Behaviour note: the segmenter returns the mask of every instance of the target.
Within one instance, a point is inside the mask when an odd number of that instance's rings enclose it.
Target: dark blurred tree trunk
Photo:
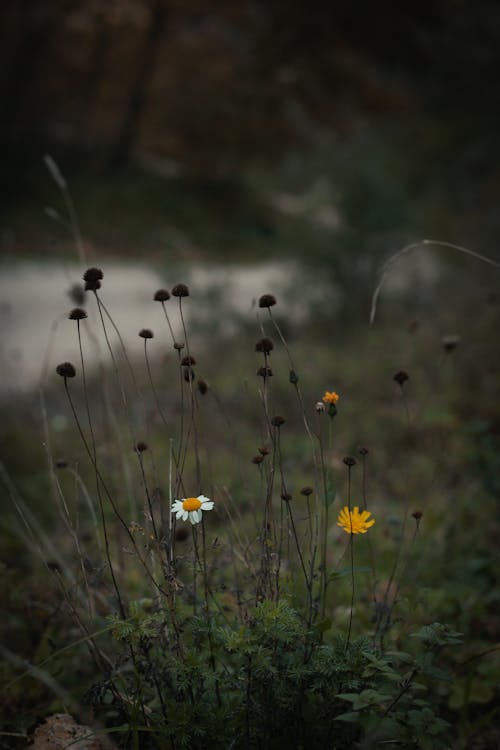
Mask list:
[[[91,63],[81,84],[80,89],[81,99],[83,106],[77,132],[76,142],[83,144],[84,148],[89,148],[92,144],[91,122],[94,113],[96,97],[100,81],[105,77],[105,65],[109,50],[110,34],[109,27],[104,17],[97,20],[97,29],[92,44]]]
[[[111,153],[109,164],[112,169],[116,169],[126,163],[132,151],[136,138],[141,116],[146,102],[148,86],[155,68],[156,53],[166,25],[167,15],[167,8],[164,0],[154,0],[150,6],[150,18],[141,52],[136,76],[133,82],[128,101],[122,120],[117,139]]]
[[[59,26],[62,14],[56,12],[50,7],[44,9],[36,8],[31,14],[21,6],[15,10],[11,28],[4,29],[4,33],[12,33],[17,37],[18,41],[8,65],[9,70],[5,76],[2,94],[0,98],[0,128],[5,146],[9,147],[23,141],[32,134],[32,128],[38,126],[38,122],[34,122],[31,109],[36,103],[40,82],[43,78],[45,69],[41,61],[46,60],[52,40]]]

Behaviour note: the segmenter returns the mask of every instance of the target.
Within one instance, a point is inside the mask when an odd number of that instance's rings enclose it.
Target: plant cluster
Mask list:
[[[396,644],[391,641],[396,597],[412,555],[403,538],[384,578],[375,568],[374,534],[383,510],[368,510],[367,476],[369,451],[364,447],[334,463],[336,425],[342,413],[342,394],[327,389],[316,403],[305,399],[298,367],[273,309],[277,300],[271,293],[260,296],[257,317],[261,335],[256,344],[259,448],[248,464],[253,473],[251,480],[241,479],[234,492],[208,478],[210,440],[203,416],[203,400],[211,397],[233,431],[217,392],[200,376],[184,311],[190,289],[184,284],[157,291],[152,298],[160,304],[178,373],[178,398],[166,398],[148,348],[156,335],[148,328],[141,329],[148,396],[125,347],[124,340],[102,297],[103,271],[91,267],[84,273],[85,291],[94,297],[96,317],[79,307],[69,313],[79,345],[80,363],[63,362],[57,366],[80,441],[83,468],[62,463],[59,469],[70,470],[86,506],[85,518],[72,508],[59,473],[52,469],[52,491],[78,564],[75,569],[61,561],[54,570],[58,584],[93,665],[78,705],[91,707],[104,729],[125,746],[152,748],[327,748],[376,747],[381,743],[428,749],[446,747],[449,723],[434,710],[435,685],[450,678],[440,663],[442,650],[460,642],[459,634],[439,623],[429,624]],[[83,330],[93,339],[100,329],[111,363],[113,389],[104,370],[98,385],[103,408],[100,412],[88,376]],[[279,351],[284,359],[295,404],[278,414],[274,363]],[[302,430],[300,463],[289,459],[286,432],[291,426]],[[104,442],[109,429],[121,468],[111,470]],[[353,471],[361,471],[360,495],[355,505],[351,488]],[[154,419],[136,419],[137,404],[146,401]],[[407,372],[393,376],[404,401]],[[136,462],[137,483],[127,482],[131,454]],[[372,619],[362,618],[367,595],[374,601]],[[413,542],[418,534],[422,511],[415,510]],[[88,554],[101,561],[97,567],[88,562]]]

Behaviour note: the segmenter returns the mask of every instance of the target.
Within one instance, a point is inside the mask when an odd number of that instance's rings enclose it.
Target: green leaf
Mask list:
[[[357,723],[360,717],[358,712],[349,712],[338,715],[336,718],[335,716],[335,721],[341,721],[349,723]]]

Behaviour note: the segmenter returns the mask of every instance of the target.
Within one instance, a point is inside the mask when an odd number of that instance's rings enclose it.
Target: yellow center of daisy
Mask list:
[[[183,509],[188,512],[197,510],[201,507],[202,503],[198,498],[191,497],[186,499],[182,502]]]

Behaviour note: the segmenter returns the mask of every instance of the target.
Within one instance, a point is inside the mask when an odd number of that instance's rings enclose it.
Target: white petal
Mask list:
[[[182,503],[178,500],[176,500],[172,505],[172,512],[176,512],[182,509]]]
[[[186,521],[189,515],[189,512],[185,510],[183,510],[182,516],[182,520],[185,521]]]
[[[197,499],[201,502],[203,503],[206,502],[210,502],[209,498],[203,495],[199,495]]]
[[[189,514],[190,523],[194,525],[198,523],[198,518],[197,511],[191,511]]]
[[[208,511],[212,510],[214,506],[214,502],[212,501],[207,501],[209,500],[202,502],[201,509],[204,511]]]
[[[182,507],[181,509],[177,511],[176,515],[176,519],[180,519],[183,514],[183,512]]]

